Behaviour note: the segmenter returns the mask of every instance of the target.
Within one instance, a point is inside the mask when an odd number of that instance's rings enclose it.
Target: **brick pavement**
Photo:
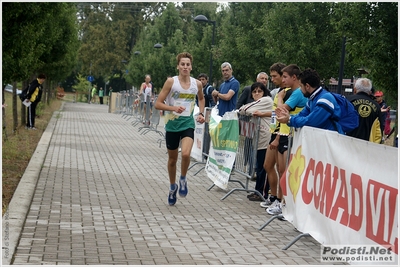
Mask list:
[[[228,192],[215,187],[208,192],[211,182],[204,171],[192,176],[202,165],[196,165],[188,173],[189,194],[185,199],[179,198],[175,206],[168,206],[167,197],[169,184],[166,166],[167,156],[164,142],[160,148],[157,141],[161,136],[153,131],[141,136],[137,126],[132,126],[131,121],[118,114],[109,114],[107,105],[91,105],[83,103],[64,103],[62,110],[53,118],[56,122],[33,197],[12,263],[16,265],[56,264],[148,265],[235,265],[239,264],[254,265],[321,265],[319,257],[320,244],[310,237],[302,238],[286,251],[281,249],[299,234],[290,223],[275,220],[261,231],[257,229],[271,217],[255,202],[248,201],[245,192],[235,192],[224,200],[219,200]]]

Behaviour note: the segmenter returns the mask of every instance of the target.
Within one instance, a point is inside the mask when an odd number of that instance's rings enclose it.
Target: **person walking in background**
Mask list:
[[[202,73],[198,75],[197,79],[202,83],[203,89],[203,93],[205,100],[205,107],[211,107],[211,108],[215,106],[215,103],[212,96],[212,93],[214,89],[212,85],[210,85],[208,81],[208,76],[204,73]],[[196,98],[196,105],[198,101]]]
[[[144,103],[143,108],[143,114],[146,114],[146,107],[147,101],[151,101],[151,100],[153,96],[153,85],[151,82],[151,77],[148,73],[146,76],[145,74],[145,82],[142,83],[140,89],[139,94],[140,96],[143,95],[143,99]]]
[[[237,102],[240,85],[236,78],[232,74],[233,70],[231,64],[227,62],[223,62],[221,66],[222,75],[225,81],[219,86],[219,91],[215,90],[212,93],[213,99],[216,104],[218,101],[218,115],[222,117],[226,113],[224,112],[229,112],[234,110]]]
[[[96,103],[96,97],[95,99],[97,91],[96,86],[97,85],[93,85],[93,87],[91,93],[91,103]]]
[[[270,128],[271,117],[272,113],[273,101],[269,91],[263,83],[259,82],[256,82],[251,85],[251,89],[252,98],[254,101],[243,106],[239,110],[239,114],[243,114],[250,115],[261,118],[260,125],[258,140],[256,162],[256,181],[255,190],[259,192],[265,199],[268,197],[268,193],[269,187],[265,187],[266,181],[266,172],[263,166],[265,159],[267,149],[271,137]],[[250,201],[260,201],[264,200],[257,194],[253,194],[248,197]]]
[[[104,91],[102,87],[100,87],[98,95],[99,95],[99,98],[100,104],[103,104]]]
[[[28,88],[26,99],[28,101],[31,103],[28,107],[27,110],[27,121],[26,128],[30,130],[36,130],[35,123],[36,112],[36,108],[38,104],[41,100],[43,89],[43,84],[46,80],[46,76],[43,74],[39,74],[37,78],[31,82]]]
[[[354,87],[354,95],[347,96],[347,99],[352,103],[359,114],[359,126],[350,132],[346,133],[346,135],[368,141],[376,143],[381,143],[382,137],[381,127],[380,125],[385,122],[381,116],[381,107],[376,101],[372,100],[370,96],[371,92],[372,84],[371,80],[364,78],[360,78],[356,80]]]
[[[177,198],[178,184],[176,184],[176,168],[180,143],[181,145],[181,173],[179,181],[179,195],[184,198],[188,194],[187,179],[186,175],[190,162],[190,156],[194,140],[195,121],[193,115],[197,95],[199,106],[199,113],[196,120],[200,123],[204,123],[204,114],[205,102],[201,82],[194,78],[190,77],[190,73],[192,69],[193,56],[187,52],[183,52],[177,55],[177,67],[179,75],[167,79],[164,84],[155,104],[155,109],[167,111],[164,117],[166,134],[165,139],[168,152],[168,165],[167,163],[170,184],[170,188],[168,198],[168,205],[175,205]]]

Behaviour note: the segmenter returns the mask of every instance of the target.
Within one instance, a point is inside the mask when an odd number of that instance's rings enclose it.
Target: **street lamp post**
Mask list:
[[[365,74],[369,74],[368,70],[367,72],[363,67],[358,69],[357,70],[359,74],[359,77],[362,78],[362,75]]]
[[[124,73],[128,73],[128,70],[126,68],[127,61],[123,59],[122,61],[121,59],[121,64],[122,62],[125,68],[125,71],[122,73],[120,81],[120,89],[121,87],[120,92],[121,90],[121,89],[125,88],[125,91],[127,86],[126,85],[125,77],[124,80],[124,85],[122,88],[122,81]]]
[[[90,74],[88,78],[89,84],[88,100],[88,104],[92,103],[91,102],[91,89],[92,89],[91,87],[93,79],[92,75],[91,74],[92,62],[90,62]]]
[[[197,15],[194,19],[195,22],[204,22],[208,23],[213,24],[213,31],[212,40],[212,44],[211,48],[213,48],[214,45],[215,35],[216,21],[209,20],[206,16],[202,15]],[[210,56],[210,62],[209,77],[209,81],[212,86],[212,68],[213,62],[212,51],[211,49]]]

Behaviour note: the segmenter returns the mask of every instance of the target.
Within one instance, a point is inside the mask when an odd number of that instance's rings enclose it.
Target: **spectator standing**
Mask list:
[[[100,104],[103,104],[104,91],[102,87],[100,87],[98,95],[99,95],[99,100]]]
[[[209,107],[211,108],[215,106],[214,99],[213,101],[212,93],[214,89],[212,85],[209,84],[208,80],[208,76],[204,73],[200,73],[197,78],[202,84],[203,88],[203,93],[205,101],[205,107]],[[196,103],[198,106],[198,100],[196,97]]]
[[[344,133],[339,123],[335,122],[341,117],[341,109],[337,102],[332,94],[320,86],[320,78],[317,72],[311,69],[305,69],[299,76],[301,90],[303,94],[308,100],[305,108],[302,109],[297,115],[291,116],[286,108],[282,107],[276,107],[276,119],[282,123],[287,123],[288,126],[298,128],[305,126],[315,127],[328,130],[337,131],[342,134]]]
[[[278,150],[279,140],[280,136],[278,135],[280,127],[280,123],[276,123],[276,127],[272,128],[270,126],[271,137],[267,151],[264,163],[264,168],[267,174],[267,180],[265,188],[272,186],[269,183],[270,180],[275,181],[278,179],[277,169],[279,169],[278,162]],[[273,98],[274,102],[273,106],[273,110],[275,110],[277,106],[278,101],[276,95],[280,90],[287,90],[283,101],[286,101],[290,96],[292,92],[291,88],[285,88],[282,81],[282,70],[287,66],[280,62],[272,64],[269,70],[270,74],[271,80],[277,87],[271,91],[271,96],[274,92]],[[265,201],[260,203],[260,207],[266,208],[270,206],[276,200],[276,196],[270,195]]]
[[[266,180],[266,172],[263,166],[265,159],[267,149],[271,136],[270,130],[270,126],[273,102],[269,91],[263,83],[259,82],[256,82],[251,85],[251,91],[252,97],[254,101],[243,106],[239,108],[239,113],[242,114],[250,115],[261,118],[259,136],[257,148],[256,165],[256,173],[257,175],[255,188],[264,198],[268,198],[268,188],[269,187],[265,188]],[[262,198],[258,194],[254,194],[247,197],[252,201],[262,201]]]
[[[383,98],[384,95],[382,91],[378,91],[374,94],[376,102],[380,105],[381,109],[381,116],[380,121],[383,122],[384,120],[384,124],[381,124],[381,126],[382,136],[387,135],[389,134],[391,130],[390,123],[391,122],[390,117],[390,106],[388,106]]]
[[[356,80],[354,87],[354,93],[356,94],[347,97],[350,102],[352,103],[359,114],[359,126],[350,132],[346,133],[349,136],[372,142],[377,143],[381,143],[382,138],[381,125],[384,121],[381,115],[381,108],[379,104],[375,101],[371,99],[370,95],[371,93],[372,83],[369,79],[365,78],[360,78]]]
[[[254,101],[251,90],[251,86],[252,85],[244,87],[244,88],[238,100],[236,105],[236,109],[240,109],[242,106],[250,103]],[[252,143],[252,139],[246,137],[244,145],[245,151],[247,154],[245,157],[245,166],[247,163],[247,159],[249,159],[250,164],[249,173],[253,172],[252,167],[252,159],[251,155],[253,154],[252,147],[253,147]],[[256,78],[256,82],[260,82],[266,86],[268,82],[268,75],[264,72],[259,72]],[[260,197],[256,194],[252,193],[247,196],[250,200],[256,201],[260,200]],[[253,177],[251,177],[251,181],[255,181],[257,173],[255,172]]]
[[[300,84],[298,78],[301,69],[295,64],[291,64],[282,69],[282,83],[287,88],[291,88],[292,92],[289,98],[285,102],[286,90],[280,90],[275,97],[277,100],[277,104],[276,108],[283,107],[289,111],[291,115],[297,114],[305,107],[307,100],[300,89]],[[274,141],[279,138],[279,143],[277,147],[278,151],[278,172],[280,178],[283,174],[286,168],[287,153],[288,147],[288,137],[290,133],[290,129],[288,125],[284,123],[279,123],[279,131]],[[281,203],[283,196],[278,177],[270,176],[268,172],[268,181],[271,188],[271,196],[276,199],[266,211],[272,215],[277,215],[282,213],[282,209]],[[271,150],[275,147],[270,146]]]
[[[198,98],[200,112],[196,120],[200,123],[204,123],[204,99],[201,82],[194,78],[190,77],[193,59],[191,53],[183,52],[177,55],[177,67],[179,75],[167,79],[164,84],[155,104],[155,108],[159,110],[163,110],[167,111],[164,117],[166,134],[165,139],[168,152],[168,164],[167,164],[170,183],[170,187],[168,201],[168,205],[175,205],[177,198],[178,184],[176,184],[176,167],[178,156],[179,146],[181,143],[181,173],[179,181],[179,195],[184,198],[188,193],[186,174],[190,163],[190,155],[194,140],[194,136],[195,122],[193,116],[196,94]]]
[[[240,85],[236,78],[232,75],[233,71],[231,64],[227,62],[223,62],[221,66],[222,75],[225,81],[220,85],[219,91],[214,90],[212,94],[214,102],[217,103],[218,101],[218,115],[222,117],[226,113],[224,112],[229,112],[234,110],[236,106]]]
[[[238,100],[236,105],[236,109],[240,109],[243,105],[245,105],[254,101],[251,91],[251,85],[243,88],[243,90]],[[259,72],[256,78],[256,82],[260,82],[264,84],[266,86],[268,82],[268,77],[267,73],[263,72]]]
[[[31,82],[28,88],[27,95],[26,99],[31,103],[27,108],[27,121],[26,128],[30,130],[38,130],[35,126],[36,108],[38,104],[41,100],[43,89],[43,84],[46,80],[46,76],[43,74],[39,74],[37,78]]]

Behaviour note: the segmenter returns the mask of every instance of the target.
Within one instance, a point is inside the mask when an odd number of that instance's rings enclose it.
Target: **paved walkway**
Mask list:
[[[290,223],[275,220],[261,231],[257,229],[271,217],[255,202],[248,201],[245,192],[235,192],[224,200],[219,200],[228,192],[216,187],[207,190],[212,183],[203,170],[193,176],[202,165],[195,165],[188,173],[189,194],[185,199],[179,198],[175,206],[168,206],[167,197],[169,184],[166,166],[167,156],[164,142],[160,148],[157,141],[161,136],[154,131],[143,135],[138,131],[139,125],[133,126],[130,121],[119,114],[109,114],[107,105],[95,105],[65,102],[61,111],[55,113],[44,134],[40,146],[44,147],[43,161],[29,167],[36,172],[37,184],[20,185],[19,189],[30,206],[10,204],[10,209],[3,219],[3,232],[10,239],[6,247],[9,255],[5,255],[4,235],[3,240],[3,264],[11,263],[16,265],[61,264],[156,265],[234,265],[238,264],[257,265],[320,265],[320,244],[310,237],[302,238],[287,250],[281,250],[299,234]],[[15,255],[11,257],[14,251],[12,238],[16,240]],[[41,156],[35,154],[31,162]]]

